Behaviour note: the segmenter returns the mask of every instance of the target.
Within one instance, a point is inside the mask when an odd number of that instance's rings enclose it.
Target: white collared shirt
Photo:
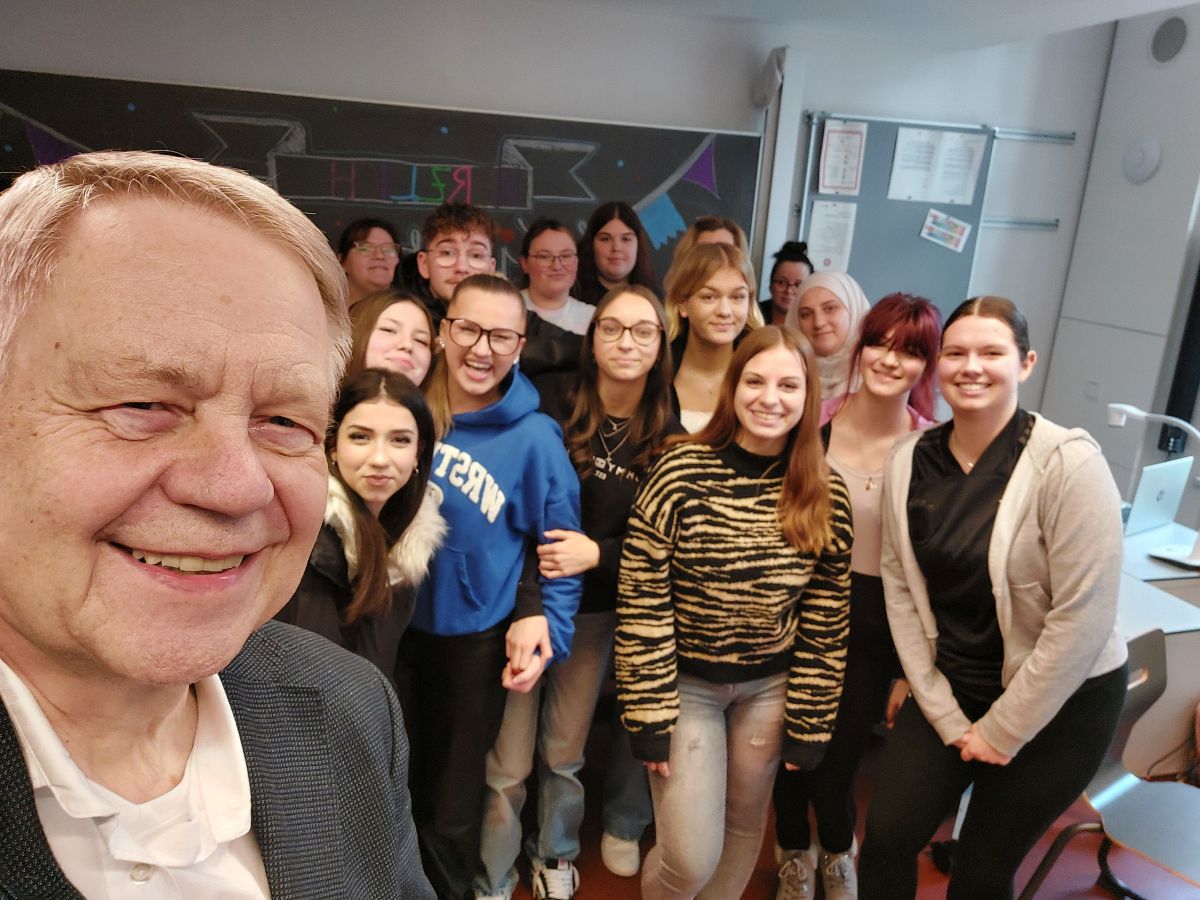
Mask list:
[[[180,783],[161,796],[137,805],[87,778],[71,758],[31,692],[17,675],[0,659],[0,695],[13,722],[31,778],[37,811],[52,853],[69,881],[89,900],[105,900],[135,896],[149,900],[180,900],[193,897],[266,898],[271,897],[257,842],[251,829],[249,777],[233,714],[219,677],[215,674],[196,683],[197,723],[195,742]]]

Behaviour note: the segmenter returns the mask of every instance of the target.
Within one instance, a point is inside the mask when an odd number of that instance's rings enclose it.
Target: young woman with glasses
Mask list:
[[[544,700],[535,694],[509,697],[501,732],[488,764],[488,797],[483,844],[485,896],[503,895],[515,882],[514,864],[521,849],[521,812],[537,746],[538,767],[538,831],[526,838],[535,897],[571,898],[580,885],[573,862],[580,852],[579,831],[584,811],[584,793],[578,774],[584,763],[584,748],[600,691],[609,668],[616,618],[616,582],[621,546],[637,487],[666,437],[682,431],[670,408],[671,359],[664,337],[666,315],[650,290],[635,286],[614,288],[600,302],[585,338],[578,372],[550,375],[537,379],[544,410],[563,426],[564,442],[580,479],[582,531],[551,531],[539,551],[542,575],[553,578],[582,574],[584,585],[571,659],[555,664],[543,681]],[[652,817],[645,771],[633,760],[624,731],[620,729],[607,761],[601,856],[615,875],[636,875],[640,860],[638,841]]]
[[[552,658],[568,656],[581,585],[578,578],[541,579],[541,610],[515,619],[514,608],[527,545],[555,529],[578,530],[578,481],[553,420],[537,412],[538,396],[531,383],[513,367],[522,346],[526,313],[519,292],[505,279],[491,275],[474,275],[458,283],[439,329],[443,351],[430,377],[427,394],[439,435],[429,480],[440,492],[448,533],[419,591],[413,618],[401,644],[397,683],[412,744],[412,794],[426,872],[439,896],[461,898],[469,890],[478,865],[486,754],[495,743],[508,691],[530,691]]]
[[[346,274],[349,290],[349,306],[353,305],[373,293],[392,286],[401,251],[397,233],[393,225],[385,220],[374,218],[363,218],[350,223],[343,231],[338,242],[337,255]]]
[[[520,266],[526,278],[526,287],[522,292],[527,308],[546,321],[574,334],[582,335],[586,332],[595,308],[571,296],[578,268],[578,257],[574,238],[565,225],[556,219],[542,218],[534,222],[527,231],[523,240],[520,257]]]
[[[781,326],[785,324],[787,312],[798,293],[803,282],[815,270],[807,254],[807,246],[805,242],[787,241],[773,256],[775,261],[771,269],[769,282],[770,296],[760,304],[762,315],[767,323]]]

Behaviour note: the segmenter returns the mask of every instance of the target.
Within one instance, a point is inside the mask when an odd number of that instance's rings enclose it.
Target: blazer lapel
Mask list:
[[[83,900],[81,896],[66,878],[52,854],[37,813],[32,786],[21,748],[6,708],[0,702],[0,897],[30,900]]]
[[[254,634],[242,652],[221,675],[237,723],[249,773],[252,822],[273,897],[335,897],[344,891],[342,864],[342,837],[338,831],[338,803],[332,775],[334,770],[322,693],[318,688],[282,685],[264,676],[261,655],[267,643]]]

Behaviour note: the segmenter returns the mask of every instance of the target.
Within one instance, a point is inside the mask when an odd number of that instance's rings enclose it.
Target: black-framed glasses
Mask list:
[[[777,277],[771,280],[771,286],[781,291],[788,290],[793,291],[798,291],[802,283],[801,281],[790,281],[781,277]]]
[[[447,318],[442,321],[447,323],[449,337],[456,344],[465,348],[473,348],[481,338],[486,336],[488,346],[492,352],[504,356],[513,354],[518,350],[523,334],[514,330],[502,328],[485,329],[472,320],[464,318]]]
[[[388,258],[398,258],[400,251],[399,245],[393,242],[377,243],[373,243],[365,241],[355,241],[352,246],[354,250],[363,255],[371,255],[377,252]]]
[[[661,326],[656,322],[644,320],[629,326],[624,325],[614,317],[604,317],[597,320],[596,325],[596,333],[604,342],[615,342],[620,340],[626,331],[630,333],[635,343],[644,346],[650,345],[657,339],[661,332]]]
[[[576,251],[572,250],[556,254],[545,251],[529,254],[528,258],[533,260],[543,267],[552,267],[556,262],[565,267],[576,260],[578,255]]]

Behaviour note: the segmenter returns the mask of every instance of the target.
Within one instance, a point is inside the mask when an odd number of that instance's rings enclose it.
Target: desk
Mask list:
[[[1197,704],[1200,700],[1200,609],[1147,582],[1141,581],[1124,571],[1121,577],[1118,602],[1118,628],[1127,641],[1153,628],[1161,628],[1166,635],[1168,679],[1165,694],[1136,724],[1125,753],[1125,762],[1131,771],[1143,776],[1153,765],[1155,773],[1178,771],[1186,767],[1190,752],[1188,737],[1194,733],[1194,717]]]
[[[1175,522],[1169,524],[1133,535],[1124,537],[1124,555],[1123,570],[1134,577],[1146,581],[1182,579],[1192,579],[1200,577],[1200,572],[1154,559],[1148,555],[1151,551],[1170,544],[1194,544],[1198,531]]]

